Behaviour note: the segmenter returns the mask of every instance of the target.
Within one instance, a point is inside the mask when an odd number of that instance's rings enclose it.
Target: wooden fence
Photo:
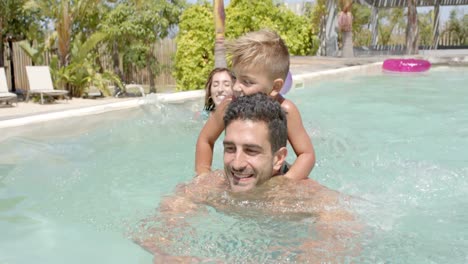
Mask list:
[[[441,34],[439,38],[438,44],[438,48],[446,48],[444,49],[453,48],[468,48],[468,38],[459,38],[455,32],[446,31]]]
[[[4,62],[8,85],[11,90],[20,93],[24,93],[29,90],[29,86],[26,73],[25,66],[32,65],[32,62],[28,55],[23,51],[19,45],[19,42],[13,42],[10,49],[9,43],[5,43],[4,56]],[[160,66],[160,70],[155,79],[155,83],[158,90],[171,90],[175,89],[176,82],[172,76],[173,60],[176,50],[175,39],[165,39],[155,43],[154,54]],[[149,75],[147,69],[140,69],[132,68],[131,70],[126,72],[123,81],[126,83],[136,83],[144,85],[149,85]],[[112,58],[108,52],[103,52],[100,59],[103,67],[107,70],[113,71]],[[12,79],[14,76],[14,83],[12,83]],[[46,65],[48,61],[50,61],[46,59]]]
[[[30,58],[19,46],[18,42],[13,42],[11,43],[4,43],[4,64],[7,80],[8,86],[10,90],[18,92],[25,91],[29,90],[29,86],[26,73],[25,66],[32,65],[32,62]],[[14,83],[12,80],[14,77]]]

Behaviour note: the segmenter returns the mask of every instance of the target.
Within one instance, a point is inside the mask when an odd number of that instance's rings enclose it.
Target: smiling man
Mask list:
[[[310,222],[316,237],[305,239],[295,251],[299,252],[296,261],[315,263],[340,260],[357,252],[349,247],[349,240],[358,233],[359,228],[353,215],[345,209],[343,202],[349,198],[327,188],[310,179],[299,181],[293,181],[281,175],[286,156],[287,129],[286,114],[281,108],[280,104],[261,93],[238,98],[230,103],[224,117],[225,126],[224,153],[224,172],[220,171],[199,175],[187,184],[179,185],[175,194],[162,200],[158,214],[142,222],[141,229],[134,237],[134,241],[150,252],[154,254],[154,263],[193,262],[199,261],[198,257],[169,255],[168,250],[181,238],[179,230],[191,228],[190,219],[194,216],[208,213],[208,206],[228,214],[249,217],[253,215],[271,216],[281,219]]]
[[[231,104],[224,116],[225,129],[225,138],[223,142],[224,148],[224,169],[231,191],[236,192],[249,190],[260,185],[274,176],[281,174],[281,169],[285,163],[287,152],[286,146],[287,140],[287,128],[286,115],[276,102],[260,94],[256,94],[245,99],[239,98],[236,102]]]

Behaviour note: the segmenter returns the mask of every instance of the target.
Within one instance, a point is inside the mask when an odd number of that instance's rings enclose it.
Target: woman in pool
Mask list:
[[[220,104],[223,100],[233,94],[232,87],[235,81],[235,78],[233,74],[229,69],[225,68],[214,68],[211,72],[205,85],[205,91],[206,93],[205,98],[204,113],[210,113],[215,110],[216,106]]]

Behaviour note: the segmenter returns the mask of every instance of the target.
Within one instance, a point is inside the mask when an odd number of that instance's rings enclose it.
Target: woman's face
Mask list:
[[[211,96],[215,105],[217,106],[227,97],[232,95],[232,81],[230,76],[227,72],[223,71],[224,72],[219,72],[214,75],[211,83],[210,92],[211,92]]]

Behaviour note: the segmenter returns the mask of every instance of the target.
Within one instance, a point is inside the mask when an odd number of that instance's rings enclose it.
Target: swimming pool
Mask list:
[[[466,68],[451,69],[438,67],[426,74],[359,76],[343,81],[324,81],[305,89],[292,90],[288,95],[298,106],[317,152],[317,164],[310,177],[331,188],[363,198],[354,208],[368,227],[361,241],[364,248],[357,263],[463,263],[468,261],[468,201],[465,196],[468,191],[468,100]],[[130,241],[127,236],[140,220],[153,213],[162,196],[169,194],[177,183],[191,179],[193,175],[193,158],[196,138],[203,124],[196,116],[195,109],[201,109],[201,100],[180,104],[149,104],[136,109],[90,117],[83,121],[61,120],[42,126],[0,142],[0,263],[29,263],[33,260],[40,263],[151,263],[151,256]],[[213,210],[205,219],[197,219],[198,233],[188,238],[188,248],[183,249],[203,256],[216,257],[232,262],[278,262],[278,252],[262,252],[270,246],[282,245],[292,249],[307,232],[303,223],[280,222],[263,219],[246,220],[223,215]],[[215,148],[215,168],[221,168],[222,146],[218,143]]]

